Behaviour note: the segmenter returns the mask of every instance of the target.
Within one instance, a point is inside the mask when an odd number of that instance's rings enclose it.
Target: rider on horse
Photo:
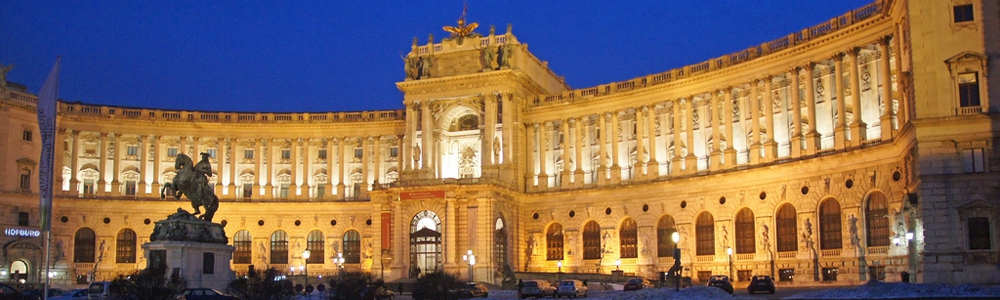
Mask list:
[[[193,166],[193,171],[195,175],[194,182],[195,186],[202,186],[202,191],[212,191],[213,187],[209,185],[208,177],[212,176],[212,167],[209,160],[210,154],[202,152],[200,154],[202,158],[197,164]],[[196,199],[191,199],[193,205],[195,209],[195,214],[200,213],[199,207],[202,203]]]

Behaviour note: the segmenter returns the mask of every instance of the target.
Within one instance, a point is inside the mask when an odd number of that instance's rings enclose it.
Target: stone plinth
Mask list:
[[[187,241],[156,241],[143,244],[142,247],[148,262],[147,268],[157,264],[165,264],[168,276],[176,272],[187,281],[187,288],[210,288],[224,291],[230,282],[235,279],[235,273],[230,269],[230,264],[234,247],[224,244]]]

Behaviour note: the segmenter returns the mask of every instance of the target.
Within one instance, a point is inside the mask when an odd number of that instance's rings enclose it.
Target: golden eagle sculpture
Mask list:
[[[474,22],[470,23],[466,23],[467,3],[465,4],[462,15],[457,22],[457,26],[444,26],[443,30],[450,33],[452,38],[457,37],[464,37],[472,35],[473,31],[478,27],[478,23]]]

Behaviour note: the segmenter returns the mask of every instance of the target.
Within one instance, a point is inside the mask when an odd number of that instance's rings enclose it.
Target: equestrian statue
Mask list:
[[[194,210],[193,215],[201,214],[200,207],[204,206],[206,212],[199,217],[202,219],[211,222],[218,208],[219,198],[214,194],[214,190],[208,181],[208,176],[212,176],[212,169],[208,153],[200,153],[202,158],[197,164],[194,164],[191,158],[185,154],[180,153],[176,155],[175,166],[177,173],[172,182],[165,183],[161,191],[161,199],[165,198],[168,191],[175,198],[179,200],[183,194],[190,200]]]

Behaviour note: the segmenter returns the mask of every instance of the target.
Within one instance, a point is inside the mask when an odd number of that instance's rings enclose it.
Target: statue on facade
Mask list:
[[[201,153],[202,159],[196,166],[187,154],[179,153],[176,158],[175,165],[177,173],[172,182],[165,183],[161,191],[161,199],[166,197],[165,191],[170,190],[172,195],[176,199],[180,199],[182,195],[186,195],[195,210],[193,215],[201,214],[200,207],[204,206],[206,211],[199,218],[211,222],[218,207],[218,198],[214,193],[213,187],[208,184],[208,176],[212,176],[211,165],[208,159],[209,153]]]
[[[6,79],[6,74],[10,72],[14,66],[15,65],[10,65],[6,66],[0,65],[0,88],[4,88],[5,87],[7,82]]]
[[[430,70],[431,66],[430,57],[420,57],[417,61],[417,69],[418,71],[416,79],[424,79],[430,77]]]
[[[418,67],[418,62],[419,58],[415,57],[409,58],[401,57],[405,64],[405,69],[406,79],[417,79]]]
[[[501,68],[508,68],[511,66],[510,63],[514,49],[513,48],[513,44],[508,43],[503,45],[499,53],[500,57],[499,64]]]
[[[488,46],[481,49],[482,62],[484,71],[491,70],[495,70],[496,68],[494,64],[496,60],[496,54],[495,50],[491,47]]]

